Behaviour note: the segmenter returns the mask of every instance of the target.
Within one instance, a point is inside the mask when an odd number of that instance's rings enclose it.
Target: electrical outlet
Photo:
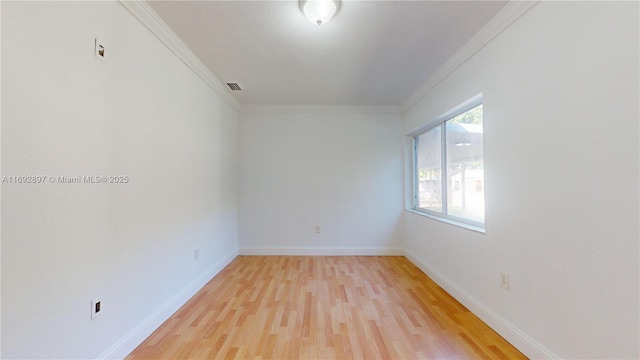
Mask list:
[[[95,41],[95,45],[94,54],[97,59],[104,61],[105,59],[105,49],[104,44],[102,44],[96,37]]]
[[[91,302],[91,318],[92,320],[96,318],[102,314],[103,310],[102,301],[99,299],[93,299]]]
[[[316,233],[320,233],[321,232],[320,230],[320,226],[318,225],[316,225],[314,229],[315,234]]]
[[[501,279],[500,286],[505,289],[508,290],[510,289],[510,283],[509,274],[507,273],[501,272],[500,275]]]
[[[198,260],[199,258],[199,249],[195,249],[194,254],[194,260]]]

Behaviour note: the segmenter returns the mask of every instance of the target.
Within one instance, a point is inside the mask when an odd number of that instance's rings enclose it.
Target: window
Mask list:
[[[476,97],[449,114],[440,118],[436,125],[414,135],[414,210],[452,221],[480,227],[484,227],[484,179],[483,146],[483,107],[481,97]]]

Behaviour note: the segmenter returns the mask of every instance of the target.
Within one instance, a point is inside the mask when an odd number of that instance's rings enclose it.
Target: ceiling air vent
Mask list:
[[[230,83],[232,82],[226,84],[230,87],[231,90],[236,91],[241,91],[241,90],[240,86],[236,83]]]

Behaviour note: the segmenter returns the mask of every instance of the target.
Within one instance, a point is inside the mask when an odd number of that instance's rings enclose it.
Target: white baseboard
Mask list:
[[[100,355],[98,359],[123,359],[128,355],[173,314],[190,299],[208,282],[231,262],[238,254],[237,248],[230,252],[214,265],[193,281],[161,307],[134,328],[116,343]]]
[[[404,250],[400,248],[372,247],[264,247],[248,246],[239,248],[239,255],[278,255],[301,256],[400,256],[404,255]]]
[[[412,254],[406,252],[405,256],[447,292],[466,307],[473,313],[525,355],[531,359],[560,359],[560,357],[549,350],[523,332],[498,314],[493,311],[447,278],[423,260]]]

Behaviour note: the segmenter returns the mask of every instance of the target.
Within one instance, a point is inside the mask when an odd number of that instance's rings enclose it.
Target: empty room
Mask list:
[[[404,1],[310,0],[264,1],[1,1],[0,92],[1,227],[0,358],[10,359],[640,359],[640,3],[636,1]]]

